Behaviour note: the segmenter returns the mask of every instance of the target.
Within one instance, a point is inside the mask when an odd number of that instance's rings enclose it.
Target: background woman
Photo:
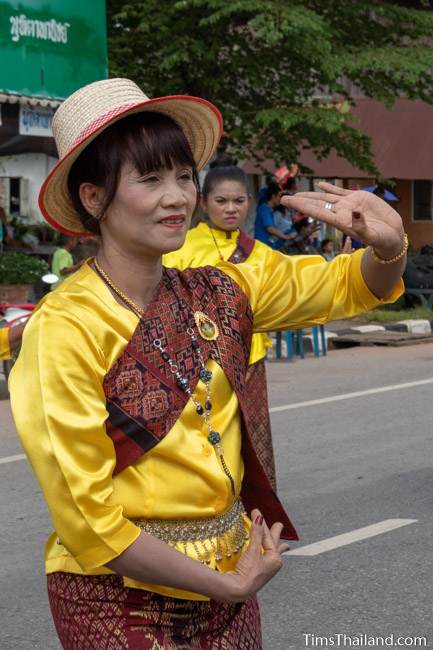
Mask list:
[[[0,328],[0,361],[12,359],[13,354],[17,352],[20,346],[25,324],[20,324],[13,327],[6,327]]]
[[[325,194],[290,197],[294,207],[358,235],[373,248],[326,263],[321,257],[292,258],[271,251],[258,265],[231,264],[180,271],[162,268],[162,254],[179,249],[183,243],[197,199],[197,171],[213,156],[223,125],[216,107],[201,99],[179,96],[149,100],[132,81],[113,79],[93,83],[76,92],[59,107],[52,125],[61,158],[41,188],[40,205],[47,220],[61,231],[80,236],[88,232],[101,235],[98,254],[41,301],[25,329],[23,345],[10,382],[12,405],[17,429],[48,504],[54,527],[46,546],[46,566],[49,601],[61,643],[66,650],[172,648],[262,648],[256,592],[282,567],[280,555],[287,547],[278,540],[297,536],[259,461],[252,434],[252,409],[244,397],[252,331],[264,332],[349,316],[401,295],[400,277],[406,248],[399,215],[376,196],[363,192],[348,193],[324,184]]]
[[[266,253],[265,245],[249,237],[241,228],[247,217],[249,205],[249,198],[246,175],[238,166],[213,167],[206,175],[200,197],[200,205],[207,219],[188,231],[184,245],[181,249],[163,257],[163,265],[180,269],[210,265],[216,265],[223,260],[236,264],[244,262],[258,263]],[[267,334],[253,334],[251,347],[248,373],[246,379],[246,398],[250,400],[255,421],[252,427],[260,460],[275,490],[276,488],[275,465],[272,442],[266,382],[265,358],[267,349],[272,345]]]

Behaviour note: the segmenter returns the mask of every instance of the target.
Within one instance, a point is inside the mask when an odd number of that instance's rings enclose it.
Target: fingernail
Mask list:
[[[352,213],[352,217],[355,219],[360,219],[361,217],[361,213],[356,211],[353,211]]]
[[[259,517],[259,525],[262,525],[264,520],[264,518],[261,514]]]
[[[254,524],[259,525],[260,525],[260,515],[258,515],[254,520]]]

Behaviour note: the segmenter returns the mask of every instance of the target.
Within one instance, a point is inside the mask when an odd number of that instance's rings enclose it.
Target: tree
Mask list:
[[[357,129],[349,109],[355,101],[349,88],[355,85],[361,95],[379,99],[390,106],[400,95],[433,103],[433,15],[427,2],[398,3],[377,0],[180,0],[108,0],[109,59],[111,76],[125,76],[133,79],[151,96],[180,93],[203,97],[217,104],[223,115],[225,125],[224,148],[242,158],[271,158],[279,162],[296,162],[302,148],[311,148],[319,158],[326,156],[332,149],[362,169],[375,173],[369,139]]]

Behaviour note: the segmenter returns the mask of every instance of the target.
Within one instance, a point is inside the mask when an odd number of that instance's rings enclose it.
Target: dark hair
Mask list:
[[[272,199],[272,197],[280,193],[281,191],[279,184],[276,182],[271,182],[267,185],[265,195],[265,201],[268,201]]]
[[[289,177],[285,182],[283,186],[283,189],[288,192],[289,192],[297,187],[297,181],[296,177]]]
[[[209,194],[215,187],[218,183],[225,181],[234,181],[239,183],[244,186],[247,192],[247,177],[243,170],[236,166],[222,166],[212,168],[207,174],[204,181],[202,189],[202,194],[205,200],[207,199]]]
[[[225,152],[219,152],[216,158],[209,164],[209,169],[213,169],[217,167],[231,167],[237,165],[237,160]]]
[[[174,120],[164,114],[155,112],[141,112],[119,120],[105,130],[88,145],[73,164],[68,176],[68,187],[72,202],[79,215],[83,226],[92,233],[100,234],[99,221],[113,200],[118,186],[122,164],[129,161],[141,175],[163,168],[172,169],[174,164],[185,165],[192,168],[194,181],[198,190],[199,186],[196,166],[190,146],[184,133]],[[106,195],[104,203],[97,218],[87,212],[79,198],[79,187],[82,182],[90,182],[105,189]]]
[[[323,239],[321,243],[321,249],[323,252],[325,248],[328,243],[334,243],[333,240],[329,239]]]
[[[309,227],[311,224],[308,217],[304,217],[298,221],[293,222],[293,226],[299,234],[303,227],[304,228]]]

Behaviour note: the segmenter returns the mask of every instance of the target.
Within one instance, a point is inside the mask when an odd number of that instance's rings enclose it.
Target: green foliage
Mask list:
[[[320,159],[332,149],[358,166],[374,174],[369,141],[359,130],[346,106],[353,103],[353,87],[361,95],[377,98],[389,105],[400,95],[433,102],[433,49],[430,44],[433,31],[433,14],[430,3],[425,0],[408,3],[376,0],[220,0],[108,0],[110,75],[131,77],[151,96],[170,94],[189,94],[203,97],[215,103],[223,113],[225,128],[224,146],[232,153],[243,158],[261,155],[282,162],[297,161],[302,148],[311,148]]]
[[[49,269],[47,262],[37,256],[16,252],[5,252],[0,255],[0,284],[32,284],[38,281]]]

